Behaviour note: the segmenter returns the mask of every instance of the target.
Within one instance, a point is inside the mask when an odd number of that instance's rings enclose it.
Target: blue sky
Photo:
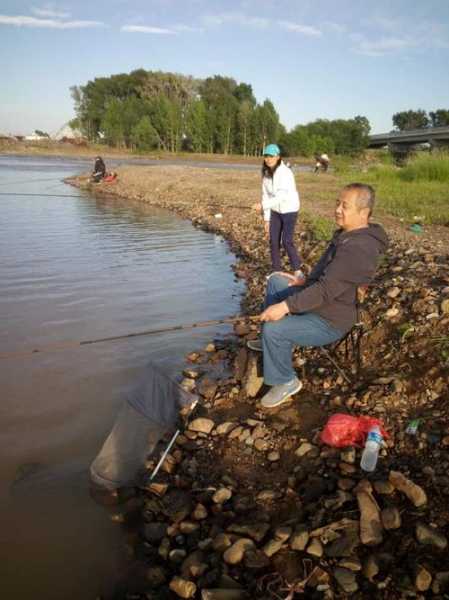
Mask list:
[[[0,132],[27,133],[37,128],[53,132],[74,115],[69,86],[84,84],[93,78],[140,68],[176,72],[201,78],[220,73],[251,84],[258,102],[270,97],[287,128],[319,118],[349,118],[359,114],[369,117],[373,133],[391,130],[391,115],[400,110],[449,108],[449,0],[272,0],[107,0],[71,0],[49,3],[19,0],[0,0],[0,64],[3,75],[0,90]]]

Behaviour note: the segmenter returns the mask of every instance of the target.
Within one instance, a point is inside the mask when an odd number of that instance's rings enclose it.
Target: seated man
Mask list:
[[[376,199],[372,186],[354,183],[344,187],[339,197],[335,213],[336,222],[340,227],[335,233],[329,245],[307,279],[300,281],[287,274],[273,274],[268,281],[264,309],[259,319],[264,322],[262,332],[262,345],[258,339],[247,344],[252,350],[263,350],[264,372],[264,382],[273,387],[261,400],[263,407],[276,407],[301,389],[302,383],[297,377],[292,365],[291,356],[293,346],[322,346],[339,340],[352,328],[357,318],[357,290],[359,286],[368,284],[373,278],[379,257],[387,248],[387,235],[380,225],[368,223]]]
[[[94,167],[94,169],[91,176],[91,180],[96,183],[98,183],[105,177],[106,173],[106,169],[105,164],[103,160],[100,156],[97,156],[95,160]]]

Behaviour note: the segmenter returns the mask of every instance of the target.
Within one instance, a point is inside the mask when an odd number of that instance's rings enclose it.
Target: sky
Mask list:
[[[38,129],[53,133],[75,115],[69,87],[84,84],[96,77],[131,71],[138,68],[175,72],[202,78],[219,74],[250,84],[259,103],[268,98],[274,103],[282,122],[288,129],[321,118],[350,118],[361,114],[369,119],[374,134],[392,130],[391,116],[398,111],[421,108],[428,111],[449,107],[449,0],[227,0],[67,0],[49,3],[31,0],[0,0],[0,66],[3,76],[0,88],[0,133],[26,134]]]

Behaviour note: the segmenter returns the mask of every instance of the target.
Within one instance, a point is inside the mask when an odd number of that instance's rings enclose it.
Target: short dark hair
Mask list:
[[[359,210],[366,208],[370,209],[369,210],[369,217],[372,214],[375,202],[375,192],[374,188],[370,185],[356,182],[344,186],[343,191],[355,191],[357,194],[356,202]]]

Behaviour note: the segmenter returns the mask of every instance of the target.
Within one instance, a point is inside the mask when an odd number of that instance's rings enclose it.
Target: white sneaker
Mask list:
[[[252,350],[258,352],[263,352],[263,347],[261,338],[260,337],[253,340],[248,340],[247,343],[247,347]]]
[[[270,390],[261,400],[262,406],[266,408],[273,408],[287,401],[291,396],[300,391],[303,385],[299,379],[295,377],[292,381],[282,384],[272,386]]]

